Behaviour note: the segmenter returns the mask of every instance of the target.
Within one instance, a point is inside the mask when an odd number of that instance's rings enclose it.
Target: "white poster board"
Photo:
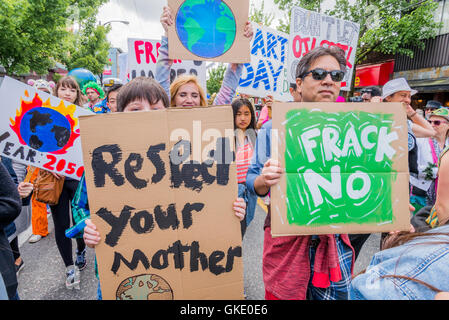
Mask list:
[[[258,25],[257,23],[252,23],[253,27],[254,35],[251,42],[251,62],[244,65],[237,92],[261,98],[265,98],[268,93],[272,94],[275,100],[282,101],[293,101],[289,91],[289,82],[287,78],[287,62],[288,34],[266,27]]]
[[[346,71],[345,76],[342,82],[341,90],[345,91],[349,91],[351,87],[352,75],[354,71],[354,64],[360,29],[359,24],[349,21],[340,19],[298,7],[294,7],[291,12],[291,19],[288,54],[288,77],[290,82],[294,82],[296,77],[296,68],[299,61],[306,53],[318,46],[326,47],[333,46],[337,46],[345,51],[346,63]]]
[[[159,55],[159,49],[162,41],[145,39],[129,38],[128,41],[128,62],[129,78],[131,80],[139,76],[143,76],[155,78],[157,59]],[[174,60],[170,72],[170,83],[178,76],[185,74],[193,74],[198,77],[200,85],[204,88],[206,88],[206,61]]]
[[[91,111],[85,109],[69,103],[11,78],[5,77],[0,88],[0,154],[21,163],[34,166],[72,178],[79,180],[83,174],[84,170],[78,117],[82,115],[92,115]]]
[[[127,52],[119,54],[118,58],[119,72],[119,78],[122,82],[124,84],[128,83],[130,81],[129,77],[128,58],[128,53]]]

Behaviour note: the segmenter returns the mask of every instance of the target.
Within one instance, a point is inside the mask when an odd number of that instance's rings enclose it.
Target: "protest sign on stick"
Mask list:
[[[291,14],[291,19],[289,43],[288,58],[288,76],[291,83],[295,82],[296,76],[296,68],[301,58],[308,52],[316,47],[325,47],[336,46],[344,50],[346,59],[346,71],[345,76],[342,82],[341,90],[348,91],[351,89],[352,76],[355,66],[354,66],[360,28],[359,24],[349,21],[340,19],[298,7],[293,7]]]
[[[139,76],[143,76],[153,78],[155,78],[156,72],[156,65],[159,54],[159,49],[161,45],[161,42],[156,40],[144,39],[128,38],[128,59],[129,75],[131,80]],[[191,74],[197,76],[200,84],[204,88],[206,88],[206,63],[203,61],[196,61],[175,59],[170,69],[170,83],[174,81],[176,77],[185,74]]]
[[[168,0],[168,4],[173,13],[174,24],[168,27],[169,55],[170,59],[193,60],[202,60],[235,63],[246,63],[250,61],[249,44],[251,40],[244,36],[244,31],[245,25],[248,20],[249,0],[229,0],[225,1],[215,0]]]
[[[233,137],[232,110],[229,106],[221,107],[161,110],[145,112],[107,114],[103,117],[91,116],[81,118],[82,143],[86,168],[86,179],[91,217],[103,237],[96,250],[103,299],[243,299],[243,278],[240,222],[233,212],[233,203],[237,197],[236,169],[233,160]],[[94,134],[100,130],[102,135]]]
[[[405,111],[401,103],[295,103],[274,103],[273,114],[272,156],[277,157],[285,171],[279,184],[271,189],[272,236],[300,234],[365,233],[386,232],[400,230],[408,231],[410,224],[408,185],[409,178],[408,163],[407,127]]]
[[[12,159],[18,162],[40,168],[79,180],[84,172],[78,121],[78,116],[92,114],[92,112],[64,101],[9,77],[5,77],[0,88],[0,149],[1,155]]]
[[[292,99],[288,89],[290,85],[287,79],[287,61],[288,35],[282,32],[266,27],[261,26],[256,23],[252,23],[254,34],[251,44],[251,63],[244,63],[244,68],[239,83],[238,92],[257,97],[265,98],[269,92],[277,101],[287,101]]]

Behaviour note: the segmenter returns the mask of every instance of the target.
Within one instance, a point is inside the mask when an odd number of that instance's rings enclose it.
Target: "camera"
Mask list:
[[[363,98],[360,96],[353,96],[355,97],[350,97],[349,100],[349,102],[364,102]]]
[[[263,106],[262,104],[255,104],[254,106],[256,111],[262,111],[260,110],[264,107]]]

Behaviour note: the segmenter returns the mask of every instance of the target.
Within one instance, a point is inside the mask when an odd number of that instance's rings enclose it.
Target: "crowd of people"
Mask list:
[[[264,236],[262,269],[266,300],[314,299],[318,300],[377,299],[432,299],[447,298],[449,282],[440,280],[449,270],[449,186],[449,135],[449,110],[436,101],[430,100],[423,115],[411,107],[411,97],[416,93],[403,78],[393,79],[380,88],[369,88],[362,93],[363,102],[401,102],[407,115],[410,182],[410,232],[393,232],[382,235],[382,243],[367,269],[359,275],[353,275],[354,263],[369,234],[337,234],[271,237],[271,222],[270,189],[280,183],[284,170],[279,162],[271,157],[271,141],[273,97],[269,91],[264,98],[264,107],[258,118],[250,97],[236,93],[243,65],[230,63],[227,68],[221,88],[213,100],[213,105],[232,105],[234,119],[238,198],[233,201],[232,212],[240,221],[242,239],[254,216],[257,198],[268,199],[267,213],[263,229]],[[84,174],[80,181],[50,173],[62,186],[56,203],[50,205],[36,200],[33,186],[45,170],[27,167],[3,157],[0,167],[0,299],[18,299],[18,274],[25,263],[20,255],[14,221],[20,213],[22,206],[32,205],[32,236],[28,242],[35,243],[48,235],[47,213],[51,212],[57,249],[66,268],[65,283],[68,289],[79,288],[81,271],[86,267],[86,246],[94,248],[103,238],[90,218],[88,194]],[[66,101],[87,108],[95,113],[150,111],[168,108],[207,107],[208,103],[204,90],[194,75],[181,75],[170,84],[170,67],[172,63],[168,56],[168,39],[163,35],[154,79],[138,77],[126,84],[116,84],[104,91],[96,82],[90,82],[81,87],[73,77],[65,76],[56,83],[39,80],[29,84]],[[296,83],[290,85],[291,102],[341,102],[340,90],[346,69],[346,59],[343,51],[337,47],[317,47],[302,57],[296,68]],[[172,11],[166,6],[160,20],[165,30],[173,23]],[[245,36],[251,38],[253,34],[250,22],[245,25]],[[75,259],[73,259],[72,238],[76,239]],[[97,298],[102,299],[101,288],[98,284]]]

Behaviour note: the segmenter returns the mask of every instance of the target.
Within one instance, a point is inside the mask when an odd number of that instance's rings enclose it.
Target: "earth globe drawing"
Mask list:
[[[56,111],[49,108],[39,107],[41,108],[35,108],[24,114],[20,124],[20,133],[22,138],[29,147],[42,152],[54,152],[63,148],[69,140],[71,135],[71,126],[68,120],[63,115]]]
[[[170,286],[166,280],[159,276],[154,274],[145,274],[141,275],[130,277],[121,282],[116,292],[116,299],[119,300],[173,300],[173,292]]]
[[[231,9],[224,1],[218,0],[186,0],[181,4],[176,15],[176,31],[180,40],[184,47],[192,53],[200,57],[207,58],[215,58],[220,56],[227,52],[232,46],[236,37],[236,19]]]

